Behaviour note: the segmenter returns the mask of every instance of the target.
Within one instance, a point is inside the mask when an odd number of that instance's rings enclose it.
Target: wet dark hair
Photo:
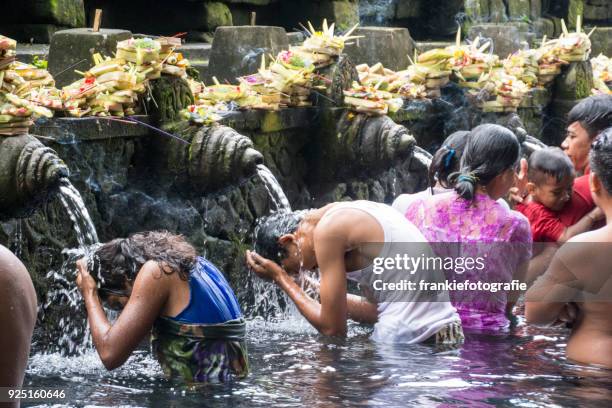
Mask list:
[[[566,178],[575,174],[573,164],[567,155],[558,147],[547,147],[533,152],[529,158],[528,167],[528,180],[538,185],[546,182],[547,177],[552,177],[558,182]]]
[[[197,254],[195,248],[185,240],[184,236],[172,234],[166,231],[153,231],[134,234],[127,238],[114,239],[100,246],[94,253],[92,257],[92,276],[99,280],[101,288],[109,290],[123,290],[127,282],[133,282],[142,266],[148,261],[155,261],[165,274],[178,273],[182,279],[187,280],[191,270],[196,260]]]
[[[573,107],[568,114],[568,123],[579,122],[586,131],[592,140],[601,132],[612,125],[612,95],[606,94],[601,94],[586,98]]]
[[[590,164],[591,170],[599,179],[608,193],[612,195],[612,126],[603,131],[591,146],[590,157]]]
[[[279,263],[288,255],[285,250],[278,242],[280,237],[287,234],[291,234],[296,232],[300,223],[303,219],[305,215],[305,211],[297,211],[293,212],[277,212],[261,220],[255,230],[255,252],[264,257]]]
[[[478,125],[471,131],[460,164],[460,171],[452,174],[449,178],[449,182],[455,184],[455,190],[461,198],[472,202],[475,195],[476,187],[486,185],[504,171],[517,165],[520,155],[520,146],[517,138],[510,130],[499,125],[491,124]]]
[[[452,187],[448,179],[451,174],[459,170],[460,162],[470,131],[456,131],[447,137],[440,148],[436,152],[433,157],[429,168],[428,177],[430,185],[433,188],[437,180],[441,186],[448,189]]]

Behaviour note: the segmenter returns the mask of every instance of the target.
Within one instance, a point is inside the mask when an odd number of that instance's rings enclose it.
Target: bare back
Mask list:
[[[578,236],[570,245],[575,245],[571,252],[576,252],[576,256],[569,260],[568,267],[573,271],[586,298],[581,302],[576,303],[579,310],[567,347],[567,356],[571,359],[580,362],[612,368],[612,250],[612,228],[608,226],[598,230]]]
[[[29,355],[31,338],[36,320],[37,308],[37,297],[31,279],[24,265],[7,249],[0,245],[0,325],[2,329],[0,335],[0,387],[18,387],[22,385]],[[0,404],[0,406],[18,406],[18,404]]]

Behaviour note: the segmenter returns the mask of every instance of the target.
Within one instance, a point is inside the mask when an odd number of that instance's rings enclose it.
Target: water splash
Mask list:
[[[80,247],[85,248],[91,245],[99,242],[96,230],[81,196],[74,186],[70,182],[67,178],[62,179],[59,189],[60,191],[60,200],[71,220],[77,237],[78,242]]]
[[[413,157],[421,163],[427,168],[431,165],[432,159],[432,157],[428,152],[421,148],[417,146],[414,151],[413,156]]]
[[[268,193],[278,212],[290,212],[292,211],[290,203],[278,181],[271,171],[264,164],[259,164],[257,167],[257,173],[264,185]]]
[[[59,197],[62,204],[72,222],[79,246],[77,249],[64,249],[62,253],[64,257],[63,264],[59,270],[50,270],[46,275],[49,285],[45,303],[41,305],[39,310],[42,320],[49,318],[56,322],[57,336],[53,343],[52,348],[65,354],[80,354],[92,348],[92,342],[81,295],[75,283],[77,274],[76,261],[84,257],[89,257],[99,245],[97,232],[86,207],[80,194],[66,177],[60,181]]]
[[[45,277],[50,283],[45,302],[39,308],[40,320],[55,319],[57,332],[51,335],[57,336],[50,347],[51,351],[69,355],[81,354],[91,349],[93,345],[89,330],[82,297],[75,283],[77,274],[76,261],[90,254],[97,246],[74,249],[66,249],[61,253],[65,256],[60,270],[50,270]]]

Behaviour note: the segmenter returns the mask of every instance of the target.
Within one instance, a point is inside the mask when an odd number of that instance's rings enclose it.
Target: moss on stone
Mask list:
[[[340,31],[349,29],[350,28],[359,22],[359,6],[358,2],[345,0],[343,1],[333,1],[332,7],[333,13],[333,19],[336,24],[336,26]]]
[[[213,31],[220,26],[229,26],[233,25],[232,16],[231,12],[229,8],[226,4],[219,2],[210,2],[205,4],[206,14],[205,23],[207,27],[203,27],[208,30]]]
[[[584,0],[569,0],[568,11],[566,22],[569,28],[576,28],[576,21],[578,16],[584,16]]]
[[[263,118],[261,124],[261,131],[264,133],[268,133],[277,132],[283,129],[283,124],[280,115],[276,112],[267,111]]]

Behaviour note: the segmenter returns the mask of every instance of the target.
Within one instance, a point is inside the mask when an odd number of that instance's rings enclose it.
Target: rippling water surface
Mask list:
[[[252,373],[247,379],[229,384],[194,389],[164,381],[159,366],[144,346],[121,368],[111,372],[105,370],[94,350],[77,357],[63,357],[58,354],[35,354],[31,359],[24,386],[65,388],[71,402],[65,406],[193,406],[228,407],[276,406],[286,407],[301,406],[513,406],[534,407],[569,406],[594,406],[609,407],[612,400],[612,372],[572,364],[564,359],[566,330],[562,329],[537,329],[521,325],[510,334],[501,336],[468,334],[465,345],[460,350],[437,350],[428,346],[384,346],[368,341],[369,328],[351,325],[348,338],[342,341],[321,337],[300,318],[269,324],[256,319],[249,322],[249,345]],[[46,405],[28,403],[23,406],[62,406],[60,400]]]

